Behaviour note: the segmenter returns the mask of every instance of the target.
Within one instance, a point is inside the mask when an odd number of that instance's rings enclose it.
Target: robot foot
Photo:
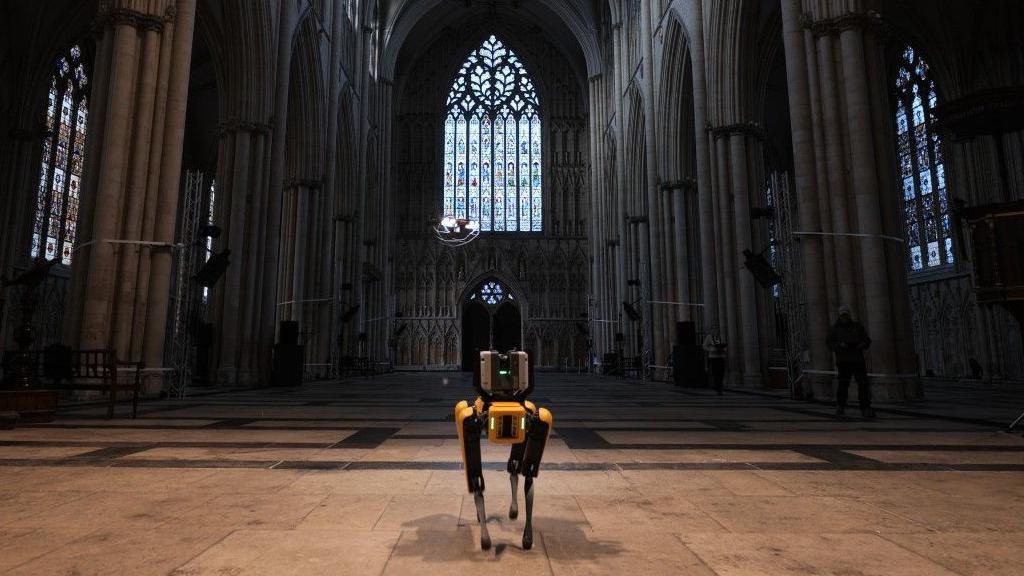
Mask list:
[[[522,541],[522,546],[524,550],[529,550],[532,548],[533,540],[532,531],[528,533],[524,533]]]

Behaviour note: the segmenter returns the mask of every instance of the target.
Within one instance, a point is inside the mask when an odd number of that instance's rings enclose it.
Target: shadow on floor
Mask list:
[[[516,563],[532,554],[539,558],[571,558],[575,560],[592,560],[619,555],[624,551],[618,542],[602,539],[593,539],[585,522],[576,522],[537,514],[534,519],[534,547],[528,551],[522,548],[523,519],[511,520],[500,514],[489,514],[488,527],[492,542],[492,549],[485,551],[480,549],[478,524],[467,523],[449,514],[432,514],[402,524],[403,535],[391,556],[413,558],[423,562],[438,563],[457,561],[482,562],[500,561],[512,554]],[[558,546],[547,547],[545,535],[556,535]],[[457,530],[438,530],[437,526],[458,524]]]

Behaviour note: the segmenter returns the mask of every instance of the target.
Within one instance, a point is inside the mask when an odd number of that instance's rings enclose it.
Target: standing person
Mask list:
[[[834,352],[837,371],[838,386],[836,396],[837,407],[835,415],[844,416],[851,376],[857,381],[859,403],[862,416],[866,418],[874,418],[875,414],[871,407],[871,389],[867,377],[864,351],[870,347],[871,341],[864,327],[852,319],[850,308],[843,304],[838,310],[839,317],[830,330],[827,341],[828,347]]]
[[[709,367],[714,387],[718,395],[722,395],[726,363],[726,352],[727,346],[721,336],[719,327],[716,325],[711,327],[703,342],[703,348],[707,355]]]

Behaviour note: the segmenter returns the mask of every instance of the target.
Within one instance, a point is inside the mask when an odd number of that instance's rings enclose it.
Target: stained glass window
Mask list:
[[[49,91],[46,118],[47,134],[43,141],[40,173],[32,241],[31,256],[35,258],[41,255],[49,260],[60,258],[63,265],[70,265],[76,235],[83,171],[88,105],[88,79],[82,59],[82,49],[76,45],[56,61]]]
[[[954,264],[954,256],[943,158],[939,136],[935,130],[933,110],[938,103],[934,82],[929,76],[928,64],[909,46],[903,51],[896,80],[896,110],[895,114],[900,185],[902,190],[907,243],[911,271],[921,271]]]
[[[469,300],[479,300],[490,306],[496,306],[506,299],[513,300],[512,294],[505,289],[501,284],[493,280],[489,280],[480,285],[478,289],[471,294]]]
[[[493,35],[471,53],[456,76],[447,100],[444,139],[444,176],[443,209],[445,217],[464,218],[479,222],[482,231],[538,232],[542,230],[542,130],[537,93],[525,68],[516,55]]]

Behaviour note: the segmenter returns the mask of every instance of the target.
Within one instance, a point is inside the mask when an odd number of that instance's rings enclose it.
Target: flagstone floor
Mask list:
[[[879,419],[835,418],[828,406],[730,390],[721,398],[702,390],[600,377],[539,373],[534,400],[554,411],[555,426],[536,485],[534,549],[521,550],[522,518],[508,520],[507,450],[485,445],[486,493],[493,549],[480,551],[472,497],[467,496],[451,414],[455,401],[473,396],[467,377],[460,374],[423,373],[261,390],[219,392],[201,389],[188,400],[143,403],[138,418],[103,419],[101,407],[67,409],[55,422],[0,432],[0,573],[35,575],[290,575],[545,574],[930,576],[963,575],[1007,576],[1024,574],[1024,438],[1002,432],[1022,394],[962,391],[923,404],[878,406]]]

